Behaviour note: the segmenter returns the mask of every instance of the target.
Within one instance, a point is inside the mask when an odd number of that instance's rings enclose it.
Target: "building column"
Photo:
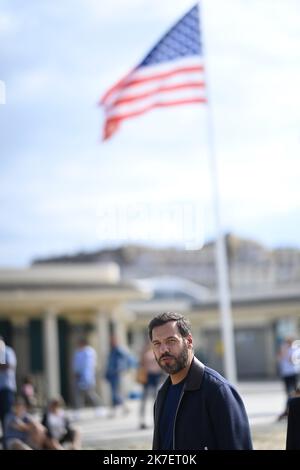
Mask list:
[[[124,313],[124,310],[119,309],[115,309],[112,313],[111,319],[114,325],[114,334],[116,337],[119,345],[124,347],[128,347],[127,340],[127,322],[129,317],[129,315],[127,319]]]
[[[48,399],[56,396],[60,394],[60,377],[59,370],[60,372],[59,355],[58,328],[56,313],[54,310],[49,309],[44,313],[43,318],[43,327],[44,349],[45,371],[46,386],[45,391],[46,396]]]
[[[93,345],[96,351],[98,360],[98,364],[97,371],[98,369],[97,380],[97,388],[100,392],[100,395],[105,405],[110,405],[111,401],[110,396],[110,391],[108,383],[105,379],[105,374],[107,362],[108,355],[110,347],[109,319],[109,316],[102,310],[96,311],[95,320],[95,335]]]

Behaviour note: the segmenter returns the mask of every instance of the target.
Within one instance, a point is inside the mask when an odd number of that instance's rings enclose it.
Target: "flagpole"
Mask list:
[[[236,361],[234,343],[234,333],[232,317],[230,292],[228,270],[228,264],[224,234],[222,229],[220,205],[219,178],[214,135],[214,122],[209,90],[209,86],[207,60],[205,56],[205,86],[207,97],[207,126],[208,150],[209,164],[212,192],[214,217],[216,230],[215,259],[217,269],[219,306],[223,347],[224,372],[227,379],[234,383],[237,381],[236,366]],[[202,30],[202,26],[200,17],[203,10],[203,2],[199,1],[199,23],[200,33]]]

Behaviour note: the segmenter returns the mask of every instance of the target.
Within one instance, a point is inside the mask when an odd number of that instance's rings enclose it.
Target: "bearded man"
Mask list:
[[[154,407],[154,425],[153,450],[248,450],[252,449],[251,435],[247,416],[243,402],[235,388],[223,377],[216,371],[204,365],[194,356],[193,347],[193,341],[190,324],[186,318],[179,314],[171,312],[167,312],[159,315],[152,319],[148,328],[154,355],[159,365],[169,376],[160,389],[157,396]]]

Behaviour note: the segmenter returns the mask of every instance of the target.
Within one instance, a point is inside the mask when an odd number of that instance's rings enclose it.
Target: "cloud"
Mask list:
[[[101,21],[108,21],[113,24],[116,23],[120,23],[124,24],[124,20],[131,22],[139,22],[142,14],[147,19],[147,13],[151,13],[151,17],[158,19],[169,20],[173,17],[177,22],[176,9],[179,16],[184,12],[193,6],[195,2],[188,0],[164,0],[163,2],[150,0],[128,0],[124,1],[116,0],[111,0],[105,3],[101,3],[97,0],[80,0],[82,7],[89,12],[89,14],[92,20]]]
[[[2,11],[0,17],[0,36],[11,36],[16,33],[19,30],[20,26],[20,22],[15,15]]]

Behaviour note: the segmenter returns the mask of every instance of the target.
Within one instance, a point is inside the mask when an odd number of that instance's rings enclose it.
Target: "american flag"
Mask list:
[[[99,103],[104,106],[105,118],[103,139],[109,139],[118,129],[122,121],[138,116],[152,109],[156,108],[194,103],[206,103],[205,92],[204,71],[201,36],[199,22],[199,8],[197,4],[176,23],[162,38],[139,64],[121,80],[108,90]]]

